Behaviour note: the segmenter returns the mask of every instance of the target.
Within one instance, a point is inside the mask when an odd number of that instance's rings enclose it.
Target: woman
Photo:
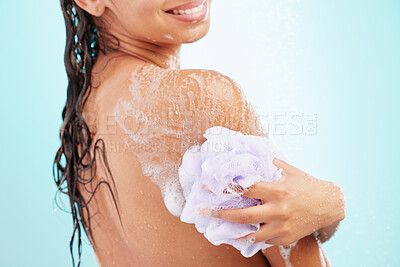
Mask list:
[[[100,266],[185,266],[195,264],[199,266],[285,266],[289,259],[293,266],[322,266],[319,242],[327,240],[344,217],[343,195],[339,187],[331,183],[316,179],[278,159],[274,164],[283,169],[283,180],[274,184],[258,183],[245,194],[263,200],[263,205],[241,210],[228,210],[210,215],[238,223],[264,223],[260,231],[242,238],[258,242],[263,241],[274,246],[249,258],[242,257],[238,251],[227,245],[213,246],[191,225],[179,221],[179,187],[177,183],[177,168],[187,147],[206,141],[202,135],[207,128],[218,125],[247,134],[269,136],[257,121],[257,114],[240,89],[230,78],[215,71],[179,69],[179,55],[181,44],[199,40],[208,32],[211,1],[167,0],[61,0],[67,31],[65,62],[69,83],[61,130],[61,145],[55,159],[57,170],[56,181],[60,191],[69,195],[74,223],[74,230],[70,245],[72,255],[75,236],[78,232],[78,249],[80,259],[82,229],[88,234]],[[290,248],[282,246],[298,241],[289,258]],[[314,232],[319,229],[320,238],[315,238]]]

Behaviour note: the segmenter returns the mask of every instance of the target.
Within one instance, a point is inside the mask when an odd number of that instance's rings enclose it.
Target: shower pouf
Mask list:
[[[259,230],[261,224],[239,224],[204,215],[198,210],[201,208],[208,209],[245,208],[261,204],[261,200],[242,196],[240,192],[232,190],[237,184],[245,189],[258,182],[274,182],[280,179],[282,170],[278,170],[276,166],[272,164],[272,160],[276,157],[283,160],[287,160],[285,156],[281,154],[272,142],[266,137],[247,135],[220,126],[216,126],[206,130],[204,136],[207,140],[203,144],[190,147],[185,153],[179,171],[179,179],[186,201],[179,219],[186,223],[195,224],[196,229],[205,236],[208,241],[217,246],[221,244],[229,244],[239,250],[244,257],[251,257],[260,250],[272,246],[261,242],[251,244],[235,241],[236,238],[242,237]],[[205,190],[202,185],[207,186],[212,192]]]

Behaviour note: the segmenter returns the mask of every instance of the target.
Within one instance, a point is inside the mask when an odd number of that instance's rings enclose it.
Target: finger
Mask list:
[[[268,214],[271,214],[269,205],[265,204],[266,205],[260,205],[242,209],[214,209],[210,211],[201,208],[201,213],[204,215],[212,216],[212,217],[239,224],[249,224],[262,223],[266,221],[272,217]]]
[[[279,188],[280,185],[276,182],[258,182],[252,186],[247,189],[242,195],[243,196],[251,198],[258,199],[262,200],[264,202],[269,199],[275,199],[276,195],[278,194],[280,189]]]
[[[262,242],[266,240],[270,240],[279,236],[279,233],[275,231],[271,224],[266,223],[262,225],[261,224],[260,230],[256,232],[234,240],[238,241],[236,242],[245,243],[255,243]]]
[[[298,169],[286,162],[277,158],[274,158],[272,162],[278,169],[283,169],[284,175],[293,173]]]
[[[212,192],[208,187],[207,185],[203,185],[202,188],[203,189],[207,191]]]
[[[282,238],[280,237],[276,237],[265,241],[266,244],[274,245],[278,246],[285,245],[282,241]]]
[[[290,241],[287,237],[286,239],[281,236],[279,236],[265,241],[266,244],[281,246],[293,246],[293,248],[296,244],[295,245],[296,240],[292,239]]]
[[[263,183],[266,183],[264,182],[259,182],[246,189],[244,189],[244,191],[242,194],[242,196],[249,197],[249,198],[262,199],[264,198],[265,194],[266,191]]]

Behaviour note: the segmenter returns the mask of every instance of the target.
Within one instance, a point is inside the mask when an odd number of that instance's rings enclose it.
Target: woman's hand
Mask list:
[[[259,231],[238,239],[240,241],[255,243],[265,241],[265,243],[273,245],[288,245],[302,238],[311,234],[319,229],[333,224],[343,220],[345,216],[344,205],[344,196],[340,187],[333,183],[317,179],[285,162],[275,158],[273,164],[279,169],[283,169],[282,174],[282,179],[276,182],[262,182],[255,184],[247,190],[240,187],[234,186],[235,190],[243,192],[243,196],[262,200],[261,205],[251,207],[243,209],[223,209],[208,211],[203,210],[203,214],[240,224],[249,224],[262,223]],[[209,190],[205,185],[204,189]]]

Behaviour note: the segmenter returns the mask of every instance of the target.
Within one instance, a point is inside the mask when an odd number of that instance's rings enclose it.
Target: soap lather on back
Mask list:
[[[214,246],[190,224],[183,223],[178,219],[184,204],[184,198],[179,183],[178,171],[184,152],[193,145],[202,143],[206,140],[202,135],[207,128],[214,126],[222,126],[242,133],[269,137],[259,120],[254,107],[248,102],[241,89],[230,78],[215,71],[199,70],[180,70],[162,69],[150,64],[146,64],[136,68],[127,79],[126,85],[118,88],[110,88],[114,83],[104,83],[93,91],[92,102],[96,103],[98,119],[96,125],[95,139],[103,138],[106,148],[106,155],[115,183],[122,222],[124,229],[120,226],[119,220],[108,191],[102,188],[96,196],[90,209],[95,211],[93,233],[99,245],[96,254],[101,263],[110,260],[107,254],[119,255],[133,266],[181,266],[195,263],[199,266],[268,266],[268,262],[260,252],[251,258],[245,258],[234,248],[227,245]],[[107,176],[102,168],[98,168],[97,178]]]
[[[172,215],[179,216],[183,207],[184,201],[177,175],[177,171],[183,154],[190,146],[202,143],[202,136],[207,127],[219,125],[250,132],[250,121],[246,121],[245,125],[241,120],[252,119],[256,122],[255,118],[249,118],[250,106],[245,100],[241,91],[233,92],[235,86],[230,79],[216,72],[206,71],[183,71],[164,70],[151,65],[147,65],[132,74],[130,89],[131,97],[127,99],[121,97],[114,109],[114,114],[118,124],[126,134],[124,140],[135,153],[143,168],[143,174],[149,177],[161,188],[166,206]],[[128,120],[135,121],[129,126],[125,124]],[[240,123],[243,125],[234,125]]]

